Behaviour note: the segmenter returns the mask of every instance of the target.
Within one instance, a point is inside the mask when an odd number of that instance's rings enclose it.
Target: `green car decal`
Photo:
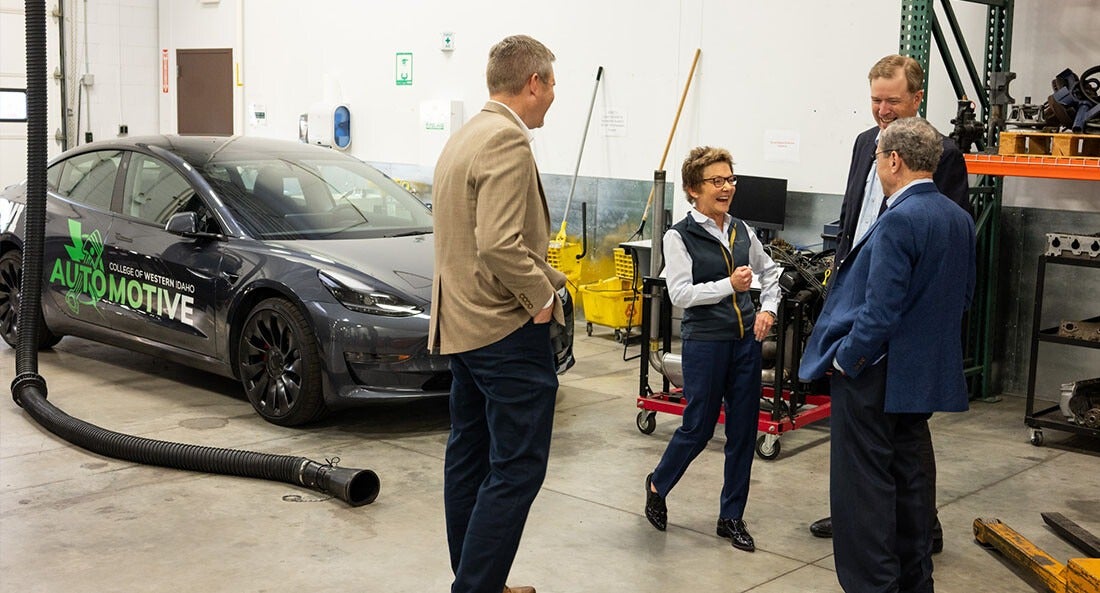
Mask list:
[[[192,325],[194,297],[181,292],[194,292],[194,286],[165,276],[126,266],[110,263],[106,272],[103,259],[104,243],[99,229],[85,235],[80,221],[70,219],[68,223],[71,244],[64,245],[69,259],[58,258],[54,261],[49,281],[68,288],[65,298],[68,308],[77,315],[82,305],[90,306],[98,312],[98,303],[106,297],[107,301],[126,306],[133,310],[177,320],[188,325]]]

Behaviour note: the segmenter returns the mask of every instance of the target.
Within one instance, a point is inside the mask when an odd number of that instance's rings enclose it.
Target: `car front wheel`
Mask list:
[[[17,250],[9,250],[0,257],[0,337],[13,348],[17,347],[18,337],[18,315],[20,306],[22,266],[22,253]],[[61,337],[52,333],[46,326],[40,312],[38,323],[38,338],[37,349],[44,349],[49,348],[58,343]]]
[[[238,370],[240,379],[249,400],[255,409],[264,419],[277,425],[292,426],[308,423],[321,417],[326,411],[322,392],[321,363],[315,335],[301,311],[285,299],[271,298],[260,302],[250,313],[241,331],[238,348]]]

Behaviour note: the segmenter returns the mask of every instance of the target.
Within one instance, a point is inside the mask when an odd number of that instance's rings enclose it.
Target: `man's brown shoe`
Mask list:
[[[528,586],[513,587],[505,586],[502,593],[536,593],[535,588]]]

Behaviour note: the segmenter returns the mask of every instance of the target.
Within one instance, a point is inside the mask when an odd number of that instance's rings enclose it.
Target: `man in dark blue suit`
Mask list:
[[[881,212],[882,191],[874,172],[874,157],[881,132],[897,119],[916,116],[923,99],[924,72],[919,63],[910,57],[893,54],[882,58],[870,69],[868,76],[870,86],[872,113],[877,125],[863,132],[855,140],[847,183],[840,214],[840,229],[835,259],[839,261],[845,258],[853,245]],[[961,152],[953,140],[945,136],[941,140],[943,151],[932,177],[940,191],[966,211],[972,214],[968,193],[968,181],[965,161]]]
[[[874,163],[888,206],[838,265],[831,290],[805,349],[799,370],[799,379],[810,382],[831,372],[831,457],[830,492],[836,569],[841,585],[847,593],[933,592],[931,551],[934,507],[928,472],[921,460],[921,446],[929,439],[927,419],[936,411],[966,411],[968,399],[962,361],[961,322],[973,294],[975,279],[975,238],[973,219],[937,189],[932,177],[943,150],[940,134],[922,118],[905,118],[896,121],[882,131]]]
[[[895,120],[917,115],[923,96],[924,71],[919,63],[910,57],[893,54],[881,58],[868,72],[872,111],[876,125],[860,134],[855,141],[846,188],[840,214],[840,229],[835,257],[836,262],[842,261],[848,254],[853,244],[863,235],[884,209],[885,197],[873,166],[880,133]],[[972,216],[968,193],[968,177],[962,153],[951,138],[941,137],[943,151],[933,175],[933,179],[940,191]],[[930,435],[923,449],[934,502],[936,472],[933,446]],[[831,518],[827,517],[811,524],[810,531],[817,537],[832,537]],[[942,530],[937,518],[934,528],[934,553],[943,549]]]

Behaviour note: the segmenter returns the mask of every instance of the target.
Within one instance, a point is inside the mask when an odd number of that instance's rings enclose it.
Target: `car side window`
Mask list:
[[[57,193],[79,203],[106,211],[110,210],[121,155],[121,151],[97,151],[76,156],[65,161],[57,185]]]
[[[172,215],[181,211],[194,211],[194,204],[188,207],[190,202],[201,203],[191,186],[184,177],[168,164],[151,156],[134,152],[131,156],[126,179],[122,205],[122,213],[163,227]]]
[[[58,185],[60,181],[61,175],[64,168],[64,163],[58,163],[51,167],[47,171],[47,184],[48,190],[56,192],[58,189]]]

